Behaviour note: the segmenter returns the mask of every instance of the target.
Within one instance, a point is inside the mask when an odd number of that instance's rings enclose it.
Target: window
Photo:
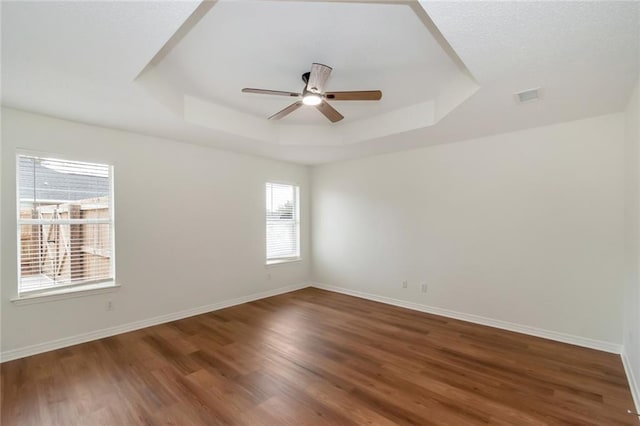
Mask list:
[[[267,264],[299,259],[300,255],[299,232],[299,187],[291,185],[274,183],[266,183],[266,256]]]
[[[112,181],[112,166],[23,155],[17,155],[18,226],[18,255],[19,259],[18,290],[21,295],[37,293],[45,290],[114,281]]]

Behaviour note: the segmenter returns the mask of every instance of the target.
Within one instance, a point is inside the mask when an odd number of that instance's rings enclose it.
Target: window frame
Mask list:
[[[272,258],[268,258],[268,236],[267,232],[268,220],[268,213],[266,209],[264,218],[265,220],[265,241],[264,245],[265,251],[265,267],[288,263],[302,261],[301,248],[301,235],[300,231],[301,227],[300,208],[300,185],[294,182],[281,181],[275,180],[267,180],[264,184],[264,197],[266,198],[267,185],[284,185],[293,187],[294,191],[295,206],[294,211],[294,215],[296,238],[297,239],[296,244],[297,251],[296,255],[292,256]]]
[[[15,154],[15,170],[14,174],[15,182],[16,216],[15,220],[16,231],[16,295],[10,300],[19,304],[39,303],[38,299],[55,300],[87,294],[97,294],[112,291],[121,286],[116,282],[116,255],[115,232],[115,199],[114,195],[115,177],[113,163],[102,160],[95,160],[56,153],[16,149]],[[85,163],[97,164],[108,167],[109,175],[109,218],[101,220],[87,220],[87,224],[96,223],[105,223],[110,225],[110,258],[109,278],[84,282],[63,284],[45,288],[21,291],[21,225],[33,224],[36,220],[32,219],[20,219],[21,204],[20,195],[20,157],[27,157]]]

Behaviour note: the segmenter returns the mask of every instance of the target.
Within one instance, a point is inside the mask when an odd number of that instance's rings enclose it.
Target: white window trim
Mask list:
[[[115,216],[115,200],[114,196],[115,176],[113,163],[102,160],[76,158],[63,154],[16,149],[15,154],[15,162],[16,168],[14,172],[16,195],[16,261],[16,295],[9,300],[16,305],[24,305],[91,295],[116,291],[121,286],[116,282]],[[111,268],[111,275],[112,279],[95,282],[62,285],[51,288],[20,292],[20,272],[21,268],[20,261],[20,226],[21,222],[20,215],[20,192],[18,188],[18,165],[20,156],[47,157],[69,161],[76,161],[108,165],[110,178],[109,201],[110,219],[105,222],[111,224],[110,238],[112,243]],[[96,220],[97,224],[105,220]]]
[[[267,267],[275,266],[283,264],[298,262],[302,261],[302,259],[299,255],[298,257],[286,258],[275,259],[271,260],[267,260],[266,264],[264,265]]]
[[[295,256],[284,258],[280,258],[270,259],[266,257],[267,236],[266,233],[266,220],[265,223],[264,245],[265,249],[265,267],[270,267],[302,261],[302,237],[300,232],[301,228],[300,204],[300,185],[295,182],[291,182],[275,180],[267,180],[264,184],[272,184],[289,185],[294,187],[296,192],[295,196],[296,198],[296,221],[298,244],[298,254]],[[266,218],[266,212],[265,214],[265,220]]]
[[[78,285],[72,287],[66,286],[61,286],[54,289],[44,290],[28,293],[18,294],[11,298],[11,302],[19,306],[58,300],[63,300],[73,298],[112,292],[117,291],[121,286],[113,280],[104,282]]]

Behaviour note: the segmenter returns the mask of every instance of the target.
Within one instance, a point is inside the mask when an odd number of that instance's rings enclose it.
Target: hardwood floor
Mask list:
[[[468,425],[472,424],[525,425],[559,424],[600,425],[639,425],[637,418],[625,412],[634,406],[619,356],[417,312],[311,288],[2,364],[2,425],[126,425],[151,424],[198,425],[229,424],[268,425],[330,424],[335,425],[368,424]]]

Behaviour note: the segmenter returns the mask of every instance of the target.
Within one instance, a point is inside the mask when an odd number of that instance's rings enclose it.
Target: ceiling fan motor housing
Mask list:
[[[310,72],[306,72],[302,74],[302,80],[305,84],[306,85],[304,91],[304,93],[311,92],[309,93],[319,94],[321,93],[319,89],[316,87],[308,87],[308,84],[310,76]]]

